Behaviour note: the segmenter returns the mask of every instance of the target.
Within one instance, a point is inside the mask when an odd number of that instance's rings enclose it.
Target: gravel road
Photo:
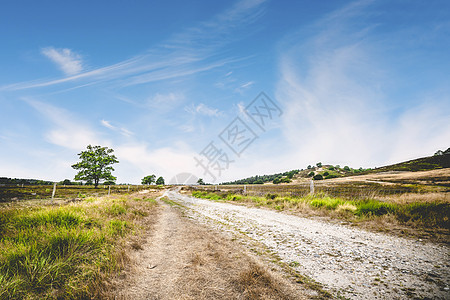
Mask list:
[[[185,207],[187,216],[219,229],[239,232],[263,244],[300,273],[311,278],[322,285],[335,296],[343,296],[350,299],[404,299],[413,298],[450,299],[450,271],[449,250],[447,246],[428,243],[418,240],[411,240],[378,233],[369,232],[343,225],[290,215],[265,209],[250,208],[242,206],[199,199],[179,194],[176,190],[166,192],[165,196]]]

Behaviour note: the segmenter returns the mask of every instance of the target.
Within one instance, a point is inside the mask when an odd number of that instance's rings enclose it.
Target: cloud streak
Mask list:
[[[112,125],[110,121],[102,120],[100,121],[101,125],[116,132],[118,132],[124,136],[129,137],[133,135],[134,135],[134,133],[130,131],[125,128],[121,127],[119,127]]]
[[[221,57],[217,51],[225,45],[242,37],[243,34],[238,31],[240,27],[253,23],[263,14],[263,0],[243,0],[224,12],[215,16],[210,20],[188,29],[174,36],[164,43],[130,59],[108,66],[88,71],[82,72],[81,57],[68,49],[45,48],[42,52],[59,66],[69,76],[64,78],[52,80],[39,80],[28,82],[21,82],[0,87],[0,91],[7,91],[22,90],[55,86],[68,83],[80,86],[89,83],[109,82],[122,87],[187,76],[217,68],[240,59],[230,57]]]
[[[52,47],[42,48],[41,53],[54,62],[66,75],[74,75],[79,73],[83,70],[82,59],[80,55],[75,53],[70,49],[65,48],[61,49],[56,49]]]

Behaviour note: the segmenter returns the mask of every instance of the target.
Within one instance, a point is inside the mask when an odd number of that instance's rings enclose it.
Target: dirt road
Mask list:
[[[125,270],[111,282],[110,298],[139,300],[144,299],[292,299],[308,299],[320,295],[314,290],[309,290],[288,280],[275,270],[270,270],[256,258],[247,253],[238,242],[234,242],[220,233],[183,216],[180,207],[158,199],[159,207],[156,223],[149,228],[148,232],[143,234],[141,242],[135,250],[130,250],[129,257],[129,263]]]
[[[447,246],[428,243],[418,240],[411,240],[377,233],[373,233],[338,224],[332,224],[322,221],[283,214],[278,212],[198,199],[179,194],[177,191],[168,191],[165,195],[182,206],[186,215],[217,230],[240,233],[264,245],[280,257],[284,261],[301,273],[320,283],[335,296],[342,296],[352,299],[400,299],[417,298],[450,299],[450,269],[449,250]]]

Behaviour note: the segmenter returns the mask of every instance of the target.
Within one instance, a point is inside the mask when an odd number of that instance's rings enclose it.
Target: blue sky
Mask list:
[[[219,182],[259,174],[266,174],[300,168],[318,162],[363,167],[374,167],[429,155],[450,145],[450,1],[289,1],[285,0],[191,1],[3,1],[0,5],[0,126],[0,176],[54,180],[73,179],[76,172],[69,166],[77,162],[77,154],[90,144],[112,147],[120,162],[114,173],[120,183],[139,183],[141,178],[150,174],[163,175],[167,180],[179,173],[189,172],[210,182]],[[263,91],[280,110],[273,113],[262,129],[250,117],[250,104]],[[255,136],[238,156],[224,137],[237,117]],[[197,163],[204,161],[204,169]]]

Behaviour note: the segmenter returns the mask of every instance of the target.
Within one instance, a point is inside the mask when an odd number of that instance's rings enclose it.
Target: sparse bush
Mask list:
[[[289,183],[292,181],[287,177],[285,177],[281,179],[280,182],[281,183]]]
[[[315,174],[315,172],[311,171],[310,174],[309,172],[307,176],[310,177],[314,176]]]
[[[313,179],[316,180],[323,180],[323,176],[320,174],[318,174],[314,176]]]
[[[329,175],[329,172],[327,171],[325,171],[322,175],[325,177]]]
[[[266,199],[272,200],[276,198],[278,195],[277,194],[273,194],[270,193],[266,194]]]

